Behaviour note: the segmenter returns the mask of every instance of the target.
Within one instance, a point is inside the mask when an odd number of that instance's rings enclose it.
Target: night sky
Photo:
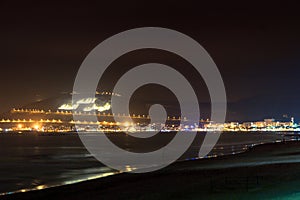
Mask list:
[[[64,92],[71,92],[75,75],[85,57],[94,47],[107,38],[122,31],[133,28],[148,26],[155,26],[173,29],[188,35],[198,41],[208,52],[214,60],[222,74],[228,97],[228,120],[258,120],[268,117],[281,118],[285,114],[296,117],[297,122],[300,118],[300,89],[299,85],[300,63],[300,14],[298,6],[278,1],[253,4],[229,2],[194,3],[187,1],[178,5],[175,1],[124,2],[104,3],[100,1],[89,2],[47,3],[40,1],[0,1],[0,8],[1,29],[0,34],[0,64],[1,68],[0,89],[0,113],[15,107],[19,107],[25,104],[59,95]]]

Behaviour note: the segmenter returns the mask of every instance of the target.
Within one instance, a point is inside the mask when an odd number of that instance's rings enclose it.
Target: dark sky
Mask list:
[[[119,2],[105,3],[101,1],[83,2],[71,1],[67,2],[47,3],[40,1],[0,1],[0,56],[1,75],[0,82],[0,112],[6,111],[13,107],[19,107],[30,102],[55,96],[63,92],[71,92],[76,73],[86,55],[98,44],[110,36],[128,29],[147,26],[155,26],[169,28],[185,33],[199,42],[209,53],[216,63],[223,77],[226,88],[229,104],[229,120],[242,119],[259,119],[265,117],[279,117],[286,113],[290,116],[300,117],[300,87],[298,86],[300,70],[300,14],[298,6],[278,1],[251,3],[222,2],[214,1],[204,4],[197,1],[186,1],[180,4],[173,1],[153,1]]]

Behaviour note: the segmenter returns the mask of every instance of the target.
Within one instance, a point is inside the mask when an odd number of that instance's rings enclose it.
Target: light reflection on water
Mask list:
[[[40,190],[45,188],[81,182],[86,180],[90,180],[110,176],[115,174],[122,173],[104,166],[95,159],[83,146],[77,135],[67,135],[58,137],[56,136],[6,136],[0,135],[0,145],[1,149],[0,154],[0,183],[0,195],[10,194],[16,192],[25,192],[33,190]],[[219,156],[235,154],[246,151],[250,147],[262,143],[274,142],[278,141],[278,137],[271,135],[267,135],[249,134],[245,136],[237,136],[236,133],[231,135],[227,134],[224,135],[206,158],[213,158]],[[194,156],[198,154],[199,145],[191,146],[190,153],[187,153],[185,157],[180,158],[180,160],[194,160],[201,159]],[[128,165],[124,172],[130,172],[136,169]]]
[[[107,172],[109,173],[98,174],[100,175],[89,176],[85,178],[80,179],[76,179],[68,181],[66,181],[62,183],[55,185],[56,184],[48,185],[39,185],[33,188],[23,189],[18,190],[9,192],[6,192],[0,193],[0,195],[7,195],[16,193],[25,192],[33,191],[37,190],[41,190],[46,188],[57,187],[62,185],[66,185],[78,183],[83,181],[92,180],[109,176],[114,175],[119,173],[117,172]]]

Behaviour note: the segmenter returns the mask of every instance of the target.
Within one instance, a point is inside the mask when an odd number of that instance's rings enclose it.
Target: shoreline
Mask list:
[[[8,135],[2,135],[1,146],[11,148],[9,152],[2,152],[2,161],[6,162],[8,154],[11,160],[8,164],[2,166],[2,174],[1,179],[3,180],[1,192],[9,194],[17,191],[24,192],[31,190],[38,190],[56,186],[60,186],[76,182],[79,182],[103,176],[103,172],[117,172],[106,167],[90,156],[77,134],[69,135],[62,135],[58,134],[53,137],[51,135],[44,137],[37,134],[22,135],[16,133],[11,137]],[[222,133],[218,142],[207,157],[212,158],[225,155],[237,154],[246,150],[250,145],[257,144],[268,143],[283,140],[279,134],[270,133],[266,134],[254,133],[245,134],[227,133]],[[205,134],[199,133],[190,147],[177,161],[196,160],[200,146]],[[167,133],[153,142],[158,144],[162,144],[170,139],[170,136],[175,133]],[[137,147],[146,150],[150,145],[145,146],[135,142],[121,148],[130,148]],[[122,144],[124,140],[128,141],[126,136],[125,138],[121,135],[117,134],[113,139]],[[14,163],[18,163],[18,157],[28,158],[30,162],[21,163],[15,167]],[[20,155],[20,151],[15,151],[14,145],[25,151]],[[38,170],[32,171],[34,167],[43,167]],[[55,175],[51,177],[44,173],[50,173]],[[57,168],[53,169],[53,165],[62,166]],[[22,170],[15,170],[21,166]],[[10,181],[11,177],[17,179]],[[6,168],[9,164],[12,168]]]
[[[12,191],[0,193],[0,197],[3,196],[21,193],[36,191],[65,186],[84,182],[98,179],[110,176],[126,173],[127,172],[122,172],[114,171],[116,172],[111,172],[97,175],[92,177],[88,177],[84,179],[80,180],[74,180],[66,181],[64,184],[54,183],[46,185],[39,185],[33,188],[24,188]],[[242,150],[236,151],[233,153],[224,154],[220,155],[213,154],[209,154],[213,152],[213,150],[206,156],[203,158],[198,157],[194,157],[182,159],[179,159],[174,163],[189,162],[200,160],[208,160],[215,159],[221,157],[232,156],[244,153],[253,148],[257,146],[276,143],[284,141],[274,140],[274,141],[262,142],[258,143],[244,144],[237,144],[242,146],[246,146],[246,150]],[[53,133],[37,135],[39,133],[35,131],[34,135],[39,136],[52,136]],[[68,135],[65,133],[54,133],[56,136],[63,135]],[[69,134],[71,137],[71,135],[75,136],[79,135],[75,132],[71,132],[74,134]],[[12,135],[19,135],[19,133],[15,133]],[[32,133],[31,133],[26,136],[31,135],[32,135]],[[256,132],[251,132],[254,133]]]
[[[228,173],[228,170],[236,169],[236,171],[242,171],[246,168],[265,168],[265,166],[292,165],[298,163],[266,163],[261,165],[251,166],[231,166],[224,168],[224,162],[230,163],[234,162],[241,162],[240,159],[244,157],[252,157],[257,154],[260,155],[263,149],[267,150],[274,149],[275,144],[276,146],[284,149],[293,146],[300,146],[300,142],[296,141],[287,141],[285,142],[269,143],[261,145],[257,145],[252,148],[248,149],[244,152],[238,154],[221,156],[215,158],[199,159],[191,161],[180,161],[172,164],[166,168],[159,171],[145,174],[137,174],[123,173],[112,176],[104,177],[99,179],[89,180],[77,183],[48,188],[41,190],[32,191],[1,196],[1,198],[7,199],[11,198],[16,199],[52,198],[59,199],[58,196],[62,195],[64,199],[74,199],[73,193],[75,189],[83,192],[83,193],[92,190],[92,193],[96,193],[103,197],[114,198],[109,194],[105,193],[105,189],[111,190],[114,188],[118,188],[124,192],[134,194],[134,191],[119,187],[124,183],[129,182],[133,183],[141,179],[145,180],[144,183],[148,182],[148,179],[154,182],[158,181],[152,178],[157,177],[163,178],[167,176],[172,179],[184,178],[184,174],[213,174],[216,172]],[[98,195],[95,194],[95,199]],[[213,177],[217,179],[219,177]],[[207,180],[203,181],[207,183]]]

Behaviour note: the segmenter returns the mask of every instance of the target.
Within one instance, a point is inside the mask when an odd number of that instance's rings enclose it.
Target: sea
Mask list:
[[[93,156],[85,147],[82,143],[77,133],[0,133],[0,195],[6,195],[19,192],[24,192],[33,190],[37,190],[80,182],[93,179],[116,175],[122,172],[109,168],[93,157]],[[214,157],[241,153],[256,145],[278,142],[285,140],[282,133],[268,132],[224,132],[220,137],[213,149],[204,159],[210,159]],[[133,140],[125,134],[119,133],[108,133],[107,137],[120,145],[120,147],[130,151],[141,151],[150,149],[151,143],[155,143],[158,149],[174,137],[176,133],[172,132],[161,133],[160,137],[156,137],[149,142],[143,144],[138,140]],[[179,161],[198,159],[198,152],[206,133],[199,132],[191,146],[178,160]]]

